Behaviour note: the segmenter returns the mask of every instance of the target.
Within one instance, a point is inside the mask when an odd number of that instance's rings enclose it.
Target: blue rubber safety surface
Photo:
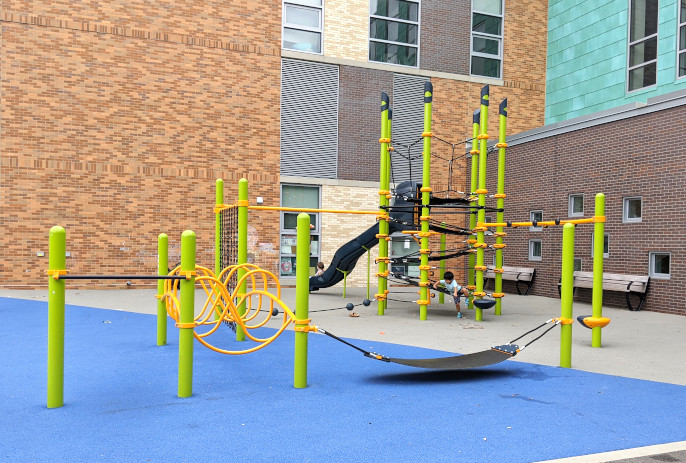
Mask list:
[[[0,315],[6,328],[0,348],[0,462],[108,461],[129,462],[227,461],[248,462],[457,462],[528,462],[686,440],[686,387],[510,361],[473,371],[433,372],[373,360],[325,336],[310,335],[308,388],[293,389],[293,332],[286,332],[267,348],[246,356],[224,356],[195,343],[194,395],[186,400],[177,398],[177,330],[169,322],[169,346],[155,346],[155,316],[74,306],[66,307],[65,407],[46,409],[47,303],[0,298]],[[450,354],[430,350],[357,340],[360,346],[389,356],[423,358]],[[233,334],[228,328],[216,334],[218,344],[246,344],[231,341]],[[489,346],[475,346],[475,352]]]

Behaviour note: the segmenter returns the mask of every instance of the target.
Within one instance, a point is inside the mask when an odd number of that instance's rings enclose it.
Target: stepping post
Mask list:
[[[48,337],[47,382],[47,408],[58,408],[63,406],[64,374],[64,349],[65,327],[65,281],[53,277],[66,271],[66,232],[64,228],[59,226],[55,226],[50,229],[49,240],[49,271],[56,272],[49,276],[48,287],[49,291],[48,300]]]

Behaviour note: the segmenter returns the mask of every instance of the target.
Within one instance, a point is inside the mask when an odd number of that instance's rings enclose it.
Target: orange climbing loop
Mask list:
[[[187,277],[195,273],[196,287],[200,286],[207,296],[201,310],[196,313],[192,323],[180,323],[179,280],[165,280],[163,299],[169,316],[175,320],[177,328],[193,328],[195,338],[205,346],[219,353],[235,355],[251,353],[269,345],[292,323],[299,325],[297,330],[302,331],[308,326],[310,320],[298,320],[293,311],[281,300],[281,288],[279,280],[273,273],[252,264],[228,266],[217,276],[210,269],[196,265],[196,272],[182,272],[179,267],[174,268],[168,275],[183,275]],[[210,343],[207,338],[218,330],[223,323],[233,323],[242,330],[246,337],[259,344],[240,350],[231,350],[218,347]],[[256,336],[252,331],[264,326],[274,317],[274,308],[278,308],[283,314],[281,325],[272,336],[264,338]],[[245,272],[241,278],[237,279],[238,269]],[[245,306],[245,313],[241,315],[238,308]],[[231,282],[235,280],[235,289],[230,291]],[[245,283],[245,293],[240,292]]]

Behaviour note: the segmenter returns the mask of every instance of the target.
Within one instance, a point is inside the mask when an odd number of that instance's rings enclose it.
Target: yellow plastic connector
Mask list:
[[[432,192],[432,188],[430,187],[421,187],[420,190],[420,192]]]
[[[379,143],[390,143],[391,141],[391,139],[389,138],[380,138],[379,141]]]
[[[379,300],[383,300],[387,298],[386,294],[375,294],[375,299]]]
[[[377,277],[381,277],[385,278],[388,277],[389,273],[389,271],[384,271],[386,272],[380,272],[375,275]]]
[[[390,194],[390,191],[386,190],[380,190],[379,189],[378,194],[382,196],[386,196],[386,195]]]
[[[175,325],[177,328],[184,329],[193,329],[196,327],[196,323],[194,322],[184,323],[179,322],[175,323]]]
[[[429,265],[421,265],[417,268],[419,268],[419,270],[431,270],[431,266]]]
[[[502,193],[504,194],[496,193],[498,194],[494,194],[493,197],[497,199],[502,199],[506,198],[506,194]]]
[[[249,205],[249,201],[247,200],[239,200],[236,202],[236,206],[241,207],[248,207]]]
[[[475,270],[480,271],[485,271],[487,270],[487,266],[483,265],[479,266],[480,265],[476,265],[474,268]]]
[[[500,244],[496,243],[497,244],[492,244],[493,248],[497,249],[501,249],[506,247],[508,245],[504,244]]]
[[[422,137],[433,137],[433,133],[431,132],[423,132],[422,135]]]
[[[506,295],[503,293],[494,293],[490,295],[494,298],[502,298]]]
[[[593,218],[593,222],[596,223],[602,223],[606,222],[606,216],[594,216]]]
[[[422,299],[416,301],[416,303],[420,305],[430,305],[430,300],[420,300]]]
[[[557,322],[558,322],[563,325],[569,325],[573,324],[574,320],[569,318],[558,317],[551,320]]]
[[[506,142],[505,144],[504,142],[502,143],[498,143],[494,146],[497,148],[506,148],[508,146]]]
[[[58,280],[60,275],[66,275],[70,272],[67,270],[47,270],[46,273],[47,275],[52,277],[53,279]]]
[[[472,295],[476,297],[482,297],[486,296],[486,293],[482,291],[480,292],[475,291]]]
[[[474,192],[477,194],[488,194],[488,190],[486,189],[478,189]]]
[[[470,150],[469,154],[476,155],[480,154],[480,151],[478,150]]]
[[[420,282],[418,283],[420,287],[427,287],[431,286],[431,282]]]
[[[479,134],[476,138],[479,140],[485,139],[489,139],[490,138],[488,134]]]
[[[486,243],[475,243],[474,246],[476,248],[485,248],[489,245]]]

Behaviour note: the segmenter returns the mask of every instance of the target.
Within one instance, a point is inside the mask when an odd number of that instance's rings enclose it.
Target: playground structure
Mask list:
[[[181,264],[170,272],[168,268],[167,236],[163,234],[158,237],[158,275],[69,275],[66,269],[66,231],[60,226],[50,230],[49,277],[48,408],[63,406],[65,279],[158,279],[158,300],[157,345],[166,345],[166,316],[175,319],[179,334],[178,396],[185,397],[192,395],[193,339],[220,353],[239,354],[253,352],[268,345],[293,322],[295,334],[294,388],[307,387],[307,336],[310,331],[327,335],[360,351],[366,356],[378,360],[425,368],[458,369],[490,365],[510,358],[549,331],[552,327],[522,347],[513,344],[518,338],[506,344],[473,354],[435,359],[405,359],[391,358],[359,348],[310,323],[309,314],[309,294],[312,281],[309,276],[310,212],[377,215],[379,222],[379,281],[379,291],[376,295],[379,316],[384,314],[387,298],[389,232],[394,211],[407,213],[407,205],[395,211],[389,203],[390,127],[387,95],[382,95],[381,182],[379,211],[304,209],[249,205],[247,179],[239,180],[238,199],[234,205],[223,205],[223,180],[217,179],[215,237],[215,272],[195,264],[195,234],[187,229],[181,236]],[[502,209],[504,193],[498,193],[498,223],[484,223],[486,209],[485,168],[488,135],[486,129],[488,91],[486,86],[481,96],[480,129],[476,138],[480,143],[476,226],[465,234],[478,234],[474,246],[476,250],[474,305],[478,313],[488,305],[483,288],[485,233],[489,228],[496,228],[497,252],[502,252],[505,227],[564,225],[562,273],[562,316],[550,320],[523,335],[528,335],[549,323],[562,324],[560,366],[571,367],[571,334],[573,289],[574,226],[593,222],[595,226],[593,316],[583,318],[593,330],[592,346],[600,347],[600,329],[610,321],[602,317],[602,249],[604,226],[604,195],[596,195],[596,215],[591,219],[539,222],[503,222]],[[299,213],[297,221],[296,284],[296,310],[291,310],[281,299],[281,286],[276,276],[247,262],[248,210],[286,210]],[[426,320],[426,310],[429,300],[429,237],[436,234],[430,227],[431,189],[429,185],[430,161],[432,87],[425,88],[424,151],[423,184],[421,188],[421,230],[406,230],[421,237],[420,283],[420,320]],[[223,322],[234,324],[237,341],[251,340],[259,345],[239,350],[228,350],[211,345],[206,338],[217,331]],[[263,327],[280,309],[284,312],[281,325],[272,336],[262,337],[252,334],[251,330]],[[194,314],[196,282],[204,289],[207,299],[198,315]],[[227,218],[236,225],[235,241],[225,239],[223,225]],[[221,261],[226,248],[235,253],[236,262],[227,266]],[[504,140],[507,105],[502,104],[500,138]],[[503,153],[503,174],[505,141],[495,146]],[[505,187],[501,175],[498,180],[498,191]],[[261,311],[267,314],[261,321],[256,320]],[[462,202],[474,203],[473,196]],[[269,308],[262,307],[264,301],[269,301]],[[441,258],[447,257],[442,245]],[[470,247],[464,254],[475,254]],[[497,264],[502,268],[502,253]],[[413,212],[419,206],[411,205]]]

